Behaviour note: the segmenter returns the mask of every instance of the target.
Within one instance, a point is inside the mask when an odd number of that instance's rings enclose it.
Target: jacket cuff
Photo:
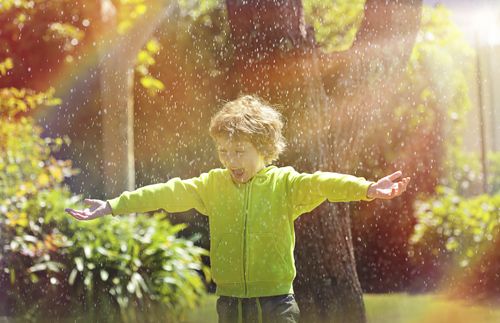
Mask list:
[[[364,185],[364,192],[365,192],[364,196],[362,200],[365,201],[372,201],[376,198],[369,198],[368,195],[368,190],[370,186],[371,185],[375,183],[376,182],[370,181],[366,181],[366,183]]]
[[[116,211],[118,207],[119,201],[120,198],[118,197],[110,200],[105,201],[110,205],[112,211],[111,215],[114,216],[118,215],[118,213]]]

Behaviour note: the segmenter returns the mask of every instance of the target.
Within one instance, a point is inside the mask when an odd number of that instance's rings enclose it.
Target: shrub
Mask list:
[[[1,88],[0,93],[0,288],[0,316],[17,316],[25,320],[36,320],[48,314],[53,319],[63,316],[81,316],[86,320],[94,321],[99,317],[106,321],[178,321],[187,308],[193,308],[205,291],[201,273],[209,277],[208,268],[201,264],[201,256],[206,255],[207,251],[193,245],[193,239],[177,239],[176,235],[185,225],[171,225],[162,212],[149,216],[111,218],[107,217],[87,222],[81,222],[64,213],[66,207],[83,208],[79,196],[73,197],[63,182],[65,178],[76,174],[69,161],[56,160],[51,156],[65,143],[70,144],[66,138],[40,138],[41,130],[29,115],[30,111],[39,107],[58,104],[59,100],[52,97],[53,90],[37,93],[29,89]],[[2,75],[13,66],[10,61],[3,61],[0,70]],[[146,308],[148,314],[139,316]]]
[[[183,315],[185,309],[194,307],[205,290],[199,270],[208,275],[207,267],[201,265],[201,257],[206,251],[193,245],[193,241],[174,237],[185,225],[173,225],[160,213],[153,216],[123,217],[115,219],[109,217],[87,222],[79,222],[63,212],[66,207],[83,208],[77,197],[72,199],[69,192],[62,182],[65,175],[71,176],[70,162],[57,161],[50,157],[51,146],[57,140],[38,138],[39,130],[28,117],[16,122],[1,121],[2,147],[5,152],[0,158],[0,168],[4,169],[0,189],[0,248],[0,282],[3,293],[1,311],[3,315],[22,315],[26,319],[33,319],[49,311],[53,318],[62,315],[79,315],[84,312],[94,317],[104,314],[108,318],[121,315],[132,317],[146,307],[158,309],[147,311],[164,319],[166,314],[175,319]],[[130,303],[138,305],[130,308]]]
[[[475,292],[484,295],[500,294],[498,271],[491,272],[492,277],[477,275],[478,270],[484,274],[488,270],[483,266],[487,261],[490,268],[500,268],[500,260],[494,251],[500,246],[500,193],[492,196],[482,195],[466,199],[458,195],[454,190],[440,186],[435,197],[425,201],[416,202],[416,214],[418,222],[411,240],[410,257],[420,272],[419,276],[425,280],[424,286],[433,287],[441,286],[455,290],[462,290],[466,283],[469,293]],[[496,285],[482,286],[485,280],[490,281],[497,281]]]
[[[174,320],[180,317],[186,309],[194,307],[204,291],[204,285],[199,273],[200,269],[208,276],[207,268],[201,265],[201,257],[206,251],[193,245],[192,240],[175,238],[175,234],[183,229],[184,225],[173,226],[161,213],[153,216],[123,217],[118,219],[104,218],[88,222],[79,222],[64,213],[66,207],[83,208],[77,199],[71,199],[69,190],[61,184],[64,176],[72,174],[69,162],[57,161],[50,157],[49,145],[56,140],[38,138],[38,129],[28,117],[16,122],[0,122],[0,132],[5,140],[2,145],[5,152],[0,158],[0,168],[4,169],[0,189],[0,249],[0,281],[2,293],[2,315],[23,315],[23,319],[33,319],[48,312],[54,317],[61,315],[79,315],[84,312],[92,316],[106,315],[107,319],[121,315],[131,318],[146,307],[157,308],[156,312],[149,309],[150,318],[155,315],[165,320],[166,313]],[[130,302],[138,305],[130,308]]]

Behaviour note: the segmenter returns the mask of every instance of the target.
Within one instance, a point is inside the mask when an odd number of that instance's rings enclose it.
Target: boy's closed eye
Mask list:
[[[246,152],[243,150],[237,150],[234,152],[240,154]],[[218,152],[222,153],[226,153],[227,151],[223,149],[219,149]]]

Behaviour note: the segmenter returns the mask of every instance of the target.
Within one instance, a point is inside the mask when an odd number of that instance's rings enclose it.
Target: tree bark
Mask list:
[[[373,100],[360,90],[367,84],[363,77],[370,72],[370,57],[384,57],[384,44],[388,37],[399,46],[389,55],[398,55],[375,63],[384,67],[399,61],[403,67],[411,49],[418,24],[421,1],[394,1],[390,2],[370,0],[366,3],[365,18],[356,40],[349,51],[331,54],[322,53],[314,40],[314,31],[305,24],[301,0],[277,1],[246,1],[226,0],[228,15],[234,52],[234,56],[228,79],[231,99],[242,93],[255,93],[272,103],[279,104],[286,119],[285,135],[289,143],[288,151],[282,156],[280,163],[294,166],[297,170],[305,172],[324,171],[344,171],[352,168],[349,164],[361,149],[351,149],[358,136],[362,138],[366,134],[357,132],[362,124],[368,100]],[[297,243],[296,248],[297,276],[294,287],[301,311],[301,320],[308,322],[365,322],[366,318],[361,289],[356,271],[350,225],[349,204],[333,204],[325,203],[309,214],[304,214],[295,223]],[[336,91],[330,93],[324,85],[326,75],[332,75]],[[399,32],[401,17],[406,18],[409,27],[403,26],[409,33]],[[409,16],[400,14],[398,10],[403,9],[417,16],[409,20]],[[333,150],[337,147],[350,148]]]

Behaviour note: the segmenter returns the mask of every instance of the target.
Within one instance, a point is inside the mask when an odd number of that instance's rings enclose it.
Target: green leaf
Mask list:
[[[89,244],[83,246],[85,257],[88,259],[90,259],[92,255],[92,250]]]
[[[46,263],[47,265],[47,269],[54,272],[60,272],[60,271],[65,269],[65,267],[62,263],[53,261],[51,261]]]
[[[76,266],[77,270],[81,272],[81,270],[82,272],[84,268],[83,259],[81,257],[77,257],[74,259]]]
[[[55,106],[60,105],[62,104],[62,100],[59,98],[54,98],[47,100],[45,103],[46,105],[51,106]]]
[[[28,272],[33,273],[31,272],[43,271],[47,269],[47,264],[45,263],[38,263],[40,264],[36,264],[28,268]]]
[[[155,61],[154,59],[147,51],[141,50],[138,54],[137,56],[138,64],[149,65],[151,65],[155,63]]]
[[[453,251],[457,249],[458,245],[459,245],[456,239],[457,238],[451,237],[447,239],[446,248],[449,251]]]
[[[140,79],[140,81],[141,85],[147,89],[162,90],[165,88],[164,84],[159,80],[153,77],[149,76],[145,76]]]
[[[85,274],[84,283],[85,286],[90,286],[92,283],[93,273],[90,271]]]
[[[106,270],[102,269],[101,271],[100,269],[100,276],[102,281],[107,281],[108,277],[109,279],[109,274]]]
[[[133,278],[133,275],[132,277],[128,284],[127,285],[127,291],[132,294],[134,293],[137,286],[136,282]]]
[[[70,274],[68,280],[69,284],[72,286],[74,283],[78,272],[79,271],[75,268],[74,267]]]
[[[148,41],[146,45],[146,49],[149,50],[147,51],[153,54],[157,54],[160,50],[160,44],[157,40],[153,39],[152,39]]]

